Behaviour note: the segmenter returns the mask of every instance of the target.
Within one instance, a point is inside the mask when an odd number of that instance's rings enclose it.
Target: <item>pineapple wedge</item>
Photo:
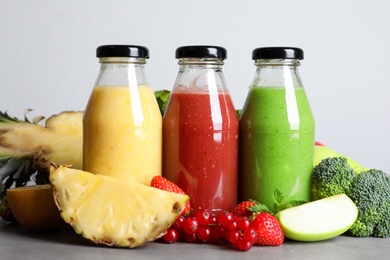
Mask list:
[[[104,175],[97,175],[84,171],[61,166],[52,165],[50,175],[55,201],[61,213],[62,218],[74,228],[76,232],[95,243],[119,247],[137,247],[161,237],[174,222],[181,212],[189,198],[189,196],[165,191],[138,183]]]

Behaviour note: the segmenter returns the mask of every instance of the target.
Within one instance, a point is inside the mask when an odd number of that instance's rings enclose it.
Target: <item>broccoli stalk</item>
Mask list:
[[[345,157],[332,157],[324,159],[314,168],[312,176],[312,185],[311,192],[312,200],[316,200],[343,193],[349,196],[354,202],[358,209],[358,217],[355,223],[348,231],[350,235],[358,237],[365,237],[369,236],[386,238],[390,236],[390,177],[382,171],[373,169],[360,172],[356,172],[348,163]]]

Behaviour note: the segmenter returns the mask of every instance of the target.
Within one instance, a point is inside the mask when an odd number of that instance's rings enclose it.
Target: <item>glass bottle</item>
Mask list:
[[[193,213],[201,209],[207,209],[215,211],[232,210],[237,203],[238,133],[238,118],[225,82],[222,66],[227,53],[224,48],[216,46],[183,46],[176,49],[176,57],[179,61],[180,68],[163,119],[163,175],[183,189],[190,197],[191,207]]]
[[[300,62],[303,58],[303,49],[288,47],[255,48],[252,56],[256,66],[256,72],[240,116],[239,159],[239,200],[254,199],[268,206],[271,211],[277,211],[275,193],[282,195],[286,201],[294,200],[309,201],[310,197],[310,180],[313,167],[314,139],[315,121],[299,73]]]
[[[136,180],[149,186],[152,176],[161,175],[162,161],[162,117],[152,89],[149,85],[144,68],[149,52],[146,47],[130,45],[105,45],[97,48],[96,53],[100,63],[100,70],[83,117],[83,169],[96,174],[100,174]]]

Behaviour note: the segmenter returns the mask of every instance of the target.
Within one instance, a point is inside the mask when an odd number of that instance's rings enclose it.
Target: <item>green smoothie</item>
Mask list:
[[[314,138],[314,131],[315,125],[313,115],[305,91],[302,87],[289,88],[279,87],[256,87],[250,88],[240,119],[239,160],[239,196],[240,200],[254,199],[268,206],[270,210],[275,211],[274,191],[279,188],[286,200],[299,200],[310,201],[310,181],[313,168]]]

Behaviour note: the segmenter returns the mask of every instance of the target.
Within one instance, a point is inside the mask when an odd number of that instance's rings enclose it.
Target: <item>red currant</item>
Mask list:
[[[236,230],[237,231],[230,231],[229,233],[228,240],[231,244],[235,245],[239,242],[241,235],[241,233],[240,232]]]
[[[196,218],[194,217],[190,217],[186,218],[183,224],[183,228],[185,232],[186,233],[191,234],[195,234],[199,229],[199,224]]]
[[[233,221],[230,221],[227,227],[229,231],[233,231],[237,230],[238,226],[236,221],[235,220],[231,220]]]
[[[167,243],[173,243],[177,242],[179,237],[179,233],[177,229],[171,227],[169,228],[168,228],[167,232],[163,237],[164,242]]]
[[[244,218],[239,218],[237,221],[238,228],[243,231],[250,227],[250,220],[246,217],[242,217]]]
[[[184,233],[183,236],[185,241],[189,243],[195,243],[197,241],[197,237],[195,233],[194,234]]]
[[[198,211],[197,211],[195,215],[196,218],[198,222],[201,226],[206,226],[210,223],[211,219],[211,213],[206,209],[202,209]]]
[[[209,224],[211,225],[215,225],[218,224],[217,218],[218,219],[217,215],[213,214],[212,214],[210,218]]]
[[[183,224],[185,220],[185,217],[183,216],[179,216],[181,217],[178,217],[175,221],[173,225],[176,229],[180,229],[179,230],[183,228]]]
[[[229,222],[234,218],[232,213],[228,212],[223,212],[221,213],[220,213],[217,220],[218,220],[219,225],[224,226],[228,226]]]
[[[203,242],[208,242],[212,238],[211,229],[209,226],[201,226],[196,234],[197,235],[197,239]]]
[[[255,229],[253,228],[248,228],[244,231],[243,236],[244,240],[251,243],[253,246],[256,243],[257,239],[257,233]]]
[[[244,239],[242,236],[238,242],[238,248],[243,251],[245,251],[249,250],[252,246],[252,244]]]
[[[216,225],[212,227],[212,237],[213,241],[217,242],[218,243],[222,243],[225,239],[225,233],[227,232],[227,228],[222,226]]]

